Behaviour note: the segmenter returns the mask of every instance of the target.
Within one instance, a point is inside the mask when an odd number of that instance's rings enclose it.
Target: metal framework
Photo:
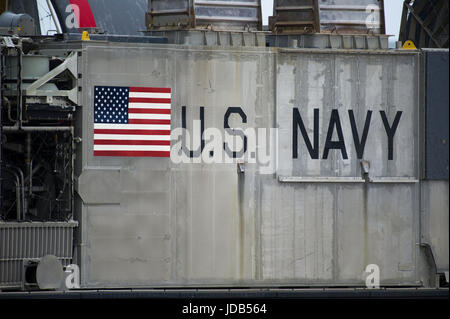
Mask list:
[[[408,40],[412,40],[418,48],[448,48],[449,46],[448,22],[449,11],[449,4],[447,0],[417,0],[413,1],[409,0],[404,1],[399,40],[405,42]]]

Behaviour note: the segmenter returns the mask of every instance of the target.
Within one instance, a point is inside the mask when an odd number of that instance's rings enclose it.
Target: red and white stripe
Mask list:
[[[128,109],[129,117],[128,124],[94,124],[94,156],[121,156],[144,157],[170,157],[171,112],[171,88],[147,88],[131,87],[129,91],[129,105]]]

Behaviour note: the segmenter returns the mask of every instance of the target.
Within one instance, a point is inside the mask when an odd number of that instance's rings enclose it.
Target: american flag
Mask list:
[[[94,99],[94,156],[117,156],[140,157],[170,157],[171,111],[171,88],[127,87],[95,86]]]

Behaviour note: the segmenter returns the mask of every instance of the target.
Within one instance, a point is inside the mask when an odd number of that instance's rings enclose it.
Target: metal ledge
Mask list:
[[[349,177],[308,177],[286,176],[279,176],[278,178],[279,182],[286,183],[364,183],[367,181],[363,178]],[[379,184],[410,184],[419,183],[419,179],[409,178],[397,178],[379,178],[369,179],[368,183]]]
[[[50,299],[89,299],[93,300],[98,299],[161,299],[204,299],[233,298],[254,299],[269,298],[274,300],[281,299],[285,300],[302,298],[327,299],[336,299],[349,298],[358,299],[365,298],[376,299],[397,298],[408,299],[448,299],[448,289],[404,288],[367,289],[363,288],[356,289],[348,288],[334,289],[332,288],[318,289],[211,289],[199,288],[201,289],[143,289],[89,290],[77,290],[62,292],[55,291],[43,292],[6,292],[0,293],[0,299],[33,299],[37,300]]]
[[[279,176],[278,178],[279,182],[286,183],[365,183],[365,180],[361,178],[347,177],[306,177],[284,176]]]

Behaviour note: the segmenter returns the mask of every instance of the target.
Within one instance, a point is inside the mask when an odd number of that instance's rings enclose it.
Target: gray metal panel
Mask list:
[[[369,263],[379,263],[383,285],[418,285],[417,250],[419,205],[418,200],[419,185],[409,179],[405,182],[394,178],[416,178],[418,169],[417,103],[418,52],[359,52],[307,50],[286,51],[263,48],[210,48],[178,46],[127,45],[89,42],[83,44],[82,66],[83,118],[80,122],[83,141],[79,158],[84,171],[94,168],[113,171],[120,168],[118,198],[104,204],[82,203],[82,232],[81,255],[82,283],[83,287],[182,286],[256,286],[260,285],[295,286],[307,285],[320,286],[349,285],[361,286],[365,285],[364,268]],[[390,177],[394,180],[368,184],[314,183],[282,183],[273,175],[260,175],[256,164],[246,163],[245,173],[237,175],[236,164],[176,164],[164,158],[110,158],[93,156],[93,89],[94,85],[172,87],[172,129],[181,127],[181,106],[187,107],[187,128],[192,131],[192,121],[199,118],[199,106],[205,106],[205,127],[223,127],[224,114],[229,106],[241,106],[248,118],[245,127],[270,128],[280,124],[280,135],[292,128],[292,103],[302,107],[302,112],[318,107],[324,112],[323,121],[327,123],[332,106],[344,111],[354,106],[359,127],[366,109],[386,110],[391,124],[393,115],[398,108],[405,112],[395,143],[395,161],[387,161],[385,134],[379,113],[374,115],[367,151],[371,161],[371,178]],[[360,176],[359,164],[350,150],[351,160],[343,161],[335,154],[303,171],[300,164],[288,172],[314,173],[318,176]],[[282,169],[292,164],[291,149],[282,143],[279,147]],[[96,194],[99,190],[94,184],[86,183],[82,192]]]
[[[431,248],[436,269],[436,272],[441,273],[445,271],[449,272],[449,198],[448,194],[449,190],[449,181],[432,181],[428,180],[422,182],[422,209],[423,213],[421,221],[421,242],[428,244]]]
[[[416,281],[416,235],[415,226],[417,222],[417,185],[375,185],[305,184],[279,185],[265,181],[262,185],[261,195],[263,279],[287,283],[299,282],[304,285],[321,285],[325,286],[346,285],[357,285],[364,286],[364,268],[370,264],[377,264],[380,268],[382,285],[414,285]]]
[[[268,228],[265,238],[270,252],[287,246],[288,252],[270,256],[273,264],[268,270],[275,277],[280,270],[288,280],[297,277],[308,283],[324,282],[361,284],[364,276],[358,277],[358,272],[370,263],[377,264],[381,270],[381,282],[385,284],[410,283],[416,282],[416,230],[418,219],[418,183],[401,185],[399,178],[411,177],[411,181],[418,179],[418,102],[417,93],[418,55],[374,54],[356,54],[317,50],[312,53],[304,53],[300,50],[282,50],[278,57],[277,94],[277,125],[280,129],[279,136],[279,151],[277,176],[299,177],[284,186],[264,184],[262,193],[267,199],[262,205]],[[319,158],[312,160],[300,132],[298,137],[299,149],[299,159],[293,159],[292,113],[294,108],[298,108],[309,136],[313,138],[314,109],[319,109]],[[364,183],[359,160],[354,145],[348,111],[353,109],[360,136],[369,110],[373,112],[363,159],[370,161],[369,181],[389,176],[393,184]],[[340,151],[332,150],[327,159],[323,158],[327,133],[332,109],[339,111],[348,159],[344,159]],[[379,112],[386,111],[390,124],[397,111],[403,112],[394,144],[394,159],[389,161],[386,135]],[[337,141],[337,135],[334,131],[333,141]],[[296,240],[288,241],[293,235]]]
[[[369,178],[418,178],[418,110],[419,104],[417,75],[419,71],[417,54],[404,55],[394,54],[377,55],[373,54],[331,54],[324,51],[313,54],[301,54],[297,51],[285,51],[278,57],[279,65],[277,105],[277,123],[280,128],[279,139],[280,155],[277,176],[318,177],[345,177],[362,178],[360,160],[364,159],[370,162]],[[300,130],[298,130],[298,158],[293,160],[293,149],[292,115],[294,109],[298,109],[312,144],[314,127],[314,109],[318,109],[319,114],[318,159],[312,159]],[[343,135],[341,140],[345,147],[347,160],[341,150],[332,149],[326,154],[326,143],[331,121],[332,109],[339,115]],[[359,140],[370,112],[371,116],[366,144],[362,158],[358,156],[349,113],[354,112]],[[401,112],[401,118],[393,140],[392,159],[389,158],[389,143],[381,112],[385,113],[390,126],[394,122],[394,118]],[[339,140],[334,128],[332,141]]]
[[[426,147],[426,179],[433,180],[449,180],[449,93],[448,89],[449,85],[449,50],[426,50]]]
[[[83,281],[86,286],[177,285],[236,283],[239,279],[251,278],[251,256],[238,248],[239,220],[236,165],[181,165],[176,169],[168,159],[94,158],[92,152],[92,90],[94,85],[125,85],[171,87],[174,93],[172,120],[175,126],[180,126],[181,105],[188,105],[188,128],[194,119],[198,118],[198,106],[203,105],[207,108],[205,118],[208,125],[221,127],[226,105],[242,105],[252,121],[259,101],[260,87],[269,85],[271,79],[261,77],[262,66],[270,64],[268,52],[236,49],[238,53],[217,51],[209,53],[202,50],[183,50],[149,47],[123,47],[96,45],[88,45],[84,54],[83,79],[84,104],[83,137],[83,165],[91,167],[120,167],[120,205],[83,205],[83,215],[87,225],[83,230],[84,251],[81,265],[85,271]],[[88,184],[84,192],[96,194],[97,189]],[[251,236],[245,245],[246,249],[251,249]],[[241,268],[239,259],[246,260]],[[230,97],[229,90],[234,90],[234,94]],[[121,62],[111,64],[116,58]],[[203,94],[191,94],[199,90]]]

